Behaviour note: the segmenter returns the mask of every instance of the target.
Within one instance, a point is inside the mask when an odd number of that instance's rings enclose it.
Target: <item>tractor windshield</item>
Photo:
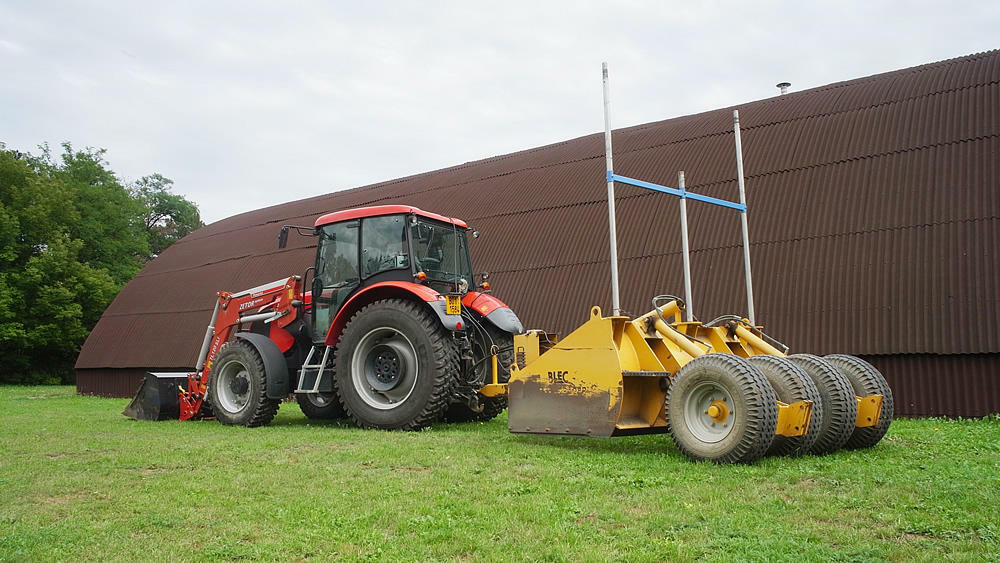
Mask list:
[[[452,225],[428,220],[418,216],[415,223],[411,223],[411,238],[415,260],[415,267],[426,274],[428,285],[440,292],[445,293],[466,291],[473,280],[471,263],[467,246],[466,229]]]

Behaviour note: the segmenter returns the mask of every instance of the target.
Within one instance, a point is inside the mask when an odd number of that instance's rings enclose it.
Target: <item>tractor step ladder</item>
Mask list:
[[[299,371],[299,381],[295,393],[320,393],[329,392],[320,390],[320,385],[327,370],[327,364],[332,346],[326,346],[323,353],[321,362],[317,364],[310,364],[319,346],[312,346]],[[316,376],[312,381],[312,388],[305,388],[307,376],[315,371]]]

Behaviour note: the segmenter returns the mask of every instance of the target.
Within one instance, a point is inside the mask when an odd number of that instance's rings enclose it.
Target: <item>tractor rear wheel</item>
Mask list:
[[[280,400],[268,398],[266,394],[266,375],[263,361],[257,350],[248,342],[241,340],[235,340],[224,345],[213,363],[208,383],[208,400],[215,417],[221,424],[254,427],[268,424],[274,417],[280,405]]]
[[[855,427],[845,447],[851,449],[856,449],[872,447],[879,442],[886,433],[893,418],[894,406],[892,392],[887,382],[883,376],[875,367],[861,359],[851,355],[838,354],[825,356],[824,359],[841,372],[850,382],[856,395],[862,397],[878,394],[883,396],[882,409],[878,424],[870,427]]]
[[[296,399],[302,411],[308,418],[323,420],[345,418],[346,414],[335,393],[297,393]]]
[[[849,380],[829,363],[817,356],[806,354],[796,354],[787,358],[807,373],[818,389],[822,405],[822,414],[818,421],[814,416],[811,426],[819,423],[819,437],[809,450],[810,453],[822,455],[833,452],[843,447],[849,439],[855,427],[857,414],[857,405],[855,396]]]
[[[514,361],[513,342],[513,335],[500,329],[487,324],[483,329],[486,333],[485,337],[476,340],[472,346],[474,361],[475,379],[492,383],[492,357],[490,352],[491,346],[497,346],[497,379],[499,383],[508,383],[510,375],[509,368]],[[462,401],[450,404],[443,418],[450,422],[485,422],[493,419],[501,413],[507,406],[507,396],[487,397],[479,395],[478,400],[482,409],[479,413],[471,409],[466,402]]]
[[[817,421],[816,425],[811,423],[806,434],[802,436],[791,437],[776,435],[766,454],[771,455],[799,455],[807,452],[819,437],[820,431],[818,422],[822,417],[823,406],[817,387],[806,373],[794,363],[783,357],[762,355],[751,357],[747,360],[764,374],[775,393],[777,400],[788,404],[807,400],[813,402],[811,417],[811,421]]]
[[[763,456],[771,445],[777,427],[777,408],[775,394],[764,375],[745,359],[729,354],[714,353],[696,358],[683,367],[674,377],[667,391],[666,406],[671,435],[679,450],[694,461],[709,460],[718,463],[750,463]]]
[[[337,347],[335,388],[346,413],[360,426],[366,428],[416,430],[437,422],[445,410],[458,377],[458,354],[450,334],[433,314],[420,304],[400,299],[388,299],[369,304],[355,314],[344,329]]]

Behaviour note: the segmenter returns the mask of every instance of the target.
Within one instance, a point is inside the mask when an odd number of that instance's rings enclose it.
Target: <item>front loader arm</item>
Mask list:
[[[301,276],[296,275],[236,293],[218,291],[215,307],[199,355],[194,372],[188,374],[188,389],[179,388],[180,420],[196,419],[201,412],[213,363],[221,348],[242,324],[260,321],[285,327],[299,316],[299,304],[303,299]]]

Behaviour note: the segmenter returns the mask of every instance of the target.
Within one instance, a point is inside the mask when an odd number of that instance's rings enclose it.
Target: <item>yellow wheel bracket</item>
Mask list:
[[[810,425],[813,402],[808,400],[788,404],[778,401],[778,420],[777,424],[776,435],[791,437],[803,436],[807,433]]]
[[[872,395],[864,397],[856,397],[858,409],[858,413],[856,421],[856,427],[870,427],[875,426],[879,423],[881,414],[883,397],[882,395]]]

